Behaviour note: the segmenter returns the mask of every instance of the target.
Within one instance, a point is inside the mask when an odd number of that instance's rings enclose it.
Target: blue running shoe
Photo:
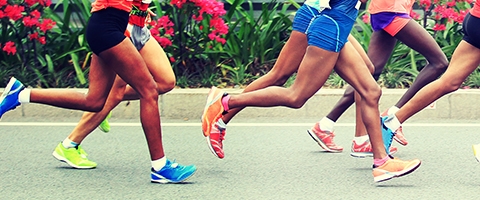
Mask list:
[[[387,116],[381,118],[382,138],[384,143],[385,149],[387,154],[390,155],[390,149],[393,139],[395,132],[394,132],[387,127],[385,126],[385,122],[391,119]]]
[[[183,166],[177,163],[171,161],[167,159],[166,164],[163,168],[158,171],[154,171],[152,167],[151,174],[151,182],[156,183],[178,183],[184,181],[195,173],[196,169],[195,165],[193,165]]]
[[[12,77],[0,97],[0,118],[1,118],[3,114],[17,107],[20,103],[18,99],[19,94],[24,88],[23,84],[19,81],[13,77]]]

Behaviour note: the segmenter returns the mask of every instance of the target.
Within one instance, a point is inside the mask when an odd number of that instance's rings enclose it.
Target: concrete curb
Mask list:
[[[447,95],[438,100],[430,107],[425,109],[413,117],[416,119],[426,119],[430,120],[441,119],[466,119],[473,120],[480,119],[480,90],[476,89],[462,89]],[[236,118],[273,117],[278,118],[286,117],[293,118],[320,118],[326,115],[342,95],[344,91],[343,89],[323,89],[318,92],[300,109],[292,109],[283,107],[265,108],[247,108],[238,114]],[[168,93],[160,96],[159,100],[160,110],[162,118],[191,120],[200,119],[209,89],[175,89]],[[37,104],[26,104],[20,106],[16,109],[5,114],[2,118],[24,118],[28,117],[43,118],[67,118],[71,117],[76,118],[81,116],[82,112]],[[139,116],[139,101],[131,101],[129,102],[123,102],[112,111],[114,118],[125,119],[137,119]],[[379,106],[381,111],[395,104],[405,92],[405,89],[384,89]],[[354,108],[352,105],[341,118],[354,118]],[[226,89],[225,91],[231,94],[236,94],[241,93],[241,89]],[[88,91],[85,89],[72,89],[84,92]]]

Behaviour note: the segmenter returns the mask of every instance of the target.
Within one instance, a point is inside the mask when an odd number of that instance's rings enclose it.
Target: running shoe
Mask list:
[[[109,113],[104,120],[100,123],[99,128],[102,132],[108,133],[110,130],[110,125],[108,120],[111,118],[111,112],[109,112]]]
[[[321,130],[320,126],[321,125],[317,122],[312,128],[311,130],[307,130],[307,132],[319,145],[319,146],[327,151],[335,153],[338,153],[343,151],[343,147],[339,146],[338,146],[334,143],[333,139],[335,136],[333,132]]]
[[[400,144],[404,146],[405,146],[409,143],[408,142],[404,135],[402,126],[400,126],[395,132],[394,140],[398,142]],[[385,117],[388,116],[388,109],[384,111],[381,115],[381,117]]]
[[[372,147],[370,141],[368,140],[362,144],[358,144],[354,141],[352,142],[352,146],[350,155],[353,157],[362,158],[369,157],[373,157]],[[396,153],[398,149],[397,148],[392,146],[389,151],[390,151],[390,154],[394,154]]]
[[[408,174],[414,171],[421,165],[421,161],[417,159],[416,159],[409,161],[403,161],[397,158],[393,159],[390,159],[386,161],[383,165],[379,166],[374,166],[373,169],[374,182],[381,182],[389,180],[393,178],[400,177]]]
[[[151,182],[156,183],[178,183],[184,181],[195,173],[196,169],[195,165],[191,165],[185,166],[179,164],[175,162],[171,162],[171,161],[167,159],[166,164],[163,168],[158,171],[155,171],[152,167],[151,172]]]
[[[20,103],[18,97],[19,93],[25,88],[21,82],[16,79],[16,78],[12,77],[2,93],[0,97],[0,117],[1,119],[2,115],[8,111],[12,110],[18,106],[20,105]]]
[[[382,117],[381,119],[382,137],[384,144],[386,152],[386,153],[390,155],[390,150],[389,152],[392,142],[393,138],[395,134],[392,130],[385,126],[385,121],[389,120],[389,117]]]
[[[201,122],[202,120],[202,130],[205,137],[209,136],[210,132],[211,134],[211,129],[216,122],[220,119],[225,110],[224,109],[221,101],[223,96],[226,96],[226,93],[219,89],[213,86],[211,89],[207,98],[206,104],[203,112]]]
[[[473,149],[474,155],[477,161],[480,162],[480,144],[476,144],[478,145],[473,145]]]
[[[89,160],[88,161],[87,154],[80,145],[76,148],[66,148],[62,145],[61,141],[57,146],[52,154],[58,160],[66,163],[72,167],[79,169],[89,169],[94,168],[98,165],[94,162]]]
[[[208,145],[209,143],[209,148],[214,155],[221,159],[225,158],[224,157],[223,142],[226,132],[226,128],[221,127],[217,124],[219,123],[215,123],[212,128],[209,136],[206,137],[207,141]]]

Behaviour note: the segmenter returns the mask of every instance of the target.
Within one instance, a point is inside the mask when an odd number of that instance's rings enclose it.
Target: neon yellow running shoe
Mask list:
[[[57,145],[57,146],[52,154],[58,160],[66,163],[72,167],[79,169],[91,169],[96,167],[97,165],[98,164],[94,162],[89,160],[88,161],[87,154],[79,145],[77,148],[68,148],[68,149],[63,146],[61,142]]]
[[[476,144],[478,145],[473,145],[473,149],[474,155],[478,162],[480,162],[480,144]]]
[[[110,131],[110,126],[108,120],[109,119],[111,118],[111,112],[109,112],[109,113],[106,117],[101,123],[99,126],[99,129],[104,132],[107,133]]]

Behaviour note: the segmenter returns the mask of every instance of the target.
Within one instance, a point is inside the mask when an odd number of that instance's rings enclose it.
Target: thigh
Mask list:
[[[104,101],[106,100],[111,89],[115,78],[115,73],[110,66],[103,62],[97,55],[93,54],[90,66],[89,77],[89,87],[87,95],[87,99],[94,101]]]
[[[380,31],[376,31],[371,35],[370,42],[368,48],[367,54],[371,61],[375,67],[375,74],[380,74],[383,70],[395,47],[396,43],[396,39],[384,31],[382,30],[378,30]]]
[[[407,25],[400,30],[395,37],[396,38],[414,50],[418,52],[424,56],[427,60],[440,59],[446,59],[446,57],[438,44],[432,36],[419,24],[413,20],[410,20]]]
[[[347,43],[341,51],[337,61],[337,64],[335,68],[336,72],[346,81],[351,85],[361,94],[366,94],[364,93],[373,87],[377,87],[377,83],[375,81],[366,65],[362,62],[358,62],[361,58],[360,54],[356,51],[354,46],[350,43]]]
[[[140,55],[141,54],[150,72],[157,83],[166,83],[175,82],[175,76],[172,67],[166,54],[163,49],[153,37],[149,37],[151,38],[148,40],[140,51]]]

